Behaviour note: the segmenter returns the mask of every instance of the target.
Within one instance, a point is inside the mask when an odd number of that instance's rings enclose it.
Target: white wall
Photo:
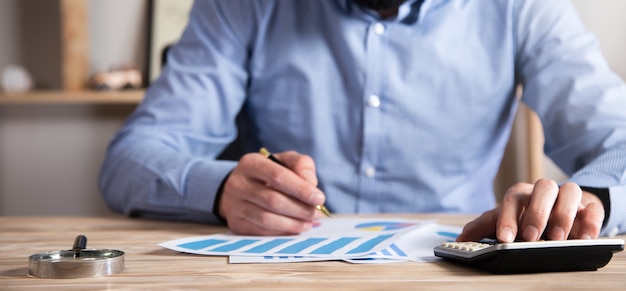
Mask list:
[[[134,107],[127,105],[0,105],[0,215],[107,214],[109,212],[98,192],[96,185],[97,174],[109,139]]]
[[[609,61],[612,68],[624,79],[626,79],[626,17],[623,16],[626,14],[626,1],[622,0],[572,0],[577,8],[581,17],[589,30],[596,34],[600,43],[601,48]]]

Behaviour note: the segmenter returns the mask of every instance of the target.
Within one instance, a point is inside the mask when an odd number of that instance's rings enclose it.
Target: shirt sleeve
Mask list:
[[[253,19],[248,10],[230,6],[243,5],[237,1],[196,1],[191,11],[189,23],[180,41],[169,50],[166,64],[161,75],[146,92],[145,98],[110,143],[99,177],[99,188],[110,209],[128,215],[173,220],[219,223],[219,219],[212,213],[216,192],[222,181],[235,166],[235,162],[216,160],[217,155],[238,135],[235,120],[244,103],[249,73],[245,70],[252,24],[244,23]]]
[[[603,230],[602,235],[613,235],[626,232],[626,88],[622,79],[611,71],[601,52],[597,40],[586,30],[570,1],[552,1],[518,1],[517,36],[518,62],[517,73],[524,88],[522,100],[538,114],[545,132],[544,152],[571,178],[569,180],[583,186],[609,189],[610,203],[610,216]]]

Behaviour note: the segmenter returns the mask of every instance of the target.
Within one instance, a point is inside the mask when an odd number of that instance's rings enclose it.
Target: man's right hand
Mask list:
[[[284,235],[297,234],[310,229],[313,225],[314,221],[323,216],[314,206],[324,204],[325,196],[317,187],[318,182],[313,159],[309,156],[300,154],[294,151],[274,154],[285,166],[279,164],[257,153],[248,154],[242,157],[225,182],[218,210],[220,215],[226,220],[229,228],[234,234],[251,235]]]

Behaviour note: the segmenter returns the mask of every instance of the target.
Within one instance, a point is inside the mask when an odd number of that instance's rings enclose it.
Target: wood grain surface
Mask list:
[[[162,248],[158,244],[165,241],[184,237],[226,232],[226,228],[207,225],[144,220],[121,217],[0,217],[0,290],[495,290],[559,290],[568,289],[599,290],[626,290],[626,252],[616,253],[610,263],[597,271],[514,275],[494,275],[444,262],[424,263],[352,264],[338,261],[320,262],[264,264],[228,264],[227,258],[185,254]],[[125,269],[122,273],[105,277],[73,279],[46,279],[27,277],[29,255],[46,251],[70,249],[74,239],[79,233],[88,237],[88,248],[106,248],[123,250],[125,254]],[[474,217],[468,216],[434,215],[396,215],[387,217],[398,217],[424,219],[437,218],[440,224],[462,225]]]

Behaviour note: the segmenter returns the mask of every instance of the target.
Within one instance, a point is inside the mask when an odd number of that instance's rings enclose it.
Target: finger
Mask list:
[[[521,236],[524,241],[536,241],[540,239],[541,235],[545,229],[552,210],[557,198],[559,189],[557,183],[548,179],[540,179],[535,183],[529,205],[524,211],[523,221],[521,223]]]
[[[546,232],[547,234],[547,238],[551,240],[564,240],[568,237],[577,214],[579,206],[581,205],[582,191],[578,185],[573,183],[565,183],[560,187],[557,199],[549,219],[548,228]]]
[[[572,232],[571,238],[586,239],[593,239],[598,237],[600,233],[605,214],[603,205],[600,203],[594,203],[596,202],[587,204],[583,209],[578,212],[577,222],[576,233]]]
[[[323,193],[314,185],[303,179],[288,168],[269,159],[259,154],[247,154],[240,159],[236,171],[242,176],[257,180],[269,187],[291,196],[312,206],[316,205],[320,205],[324,203],[325,197]]]
[[[265,183],[260,180],[255,178],[250,179],[240,172],[245,171],[245,167],[242,166],[235,169],[226,181],[220,205],[220,214],[228,220],[227,212],[239,212],[240,204],[244,202],[250,203],[264,209],[264,210],[302,220],[311,221],[317,218],[317,212],[314,207],[291,197],[283,193],[268,187]]]
[[[244,156],[225,182],[219,207],[219,212],[226,220],[231,232],[264,235],[276,234],[275,235],[300,233],[310,228],[317,215],[315,208],[281,191],[268,187],[271,183],[265,182],[263,178],[268,169],[274,169],[292,175],[295,180],[312,188],[316,188],[293,173],[285,167],[257,154],[250,154]]]
[[[495,227],[498,215],[497,214],[497,209],[493,209],[484,213],[480,216],[474,220],[465,225],[460,235],[456,239],[456,241],[461,242],[474,241],[478,241],[484,238],[492,237],[495,233]]]
[[[525,183],[518,183],[508,189],[504,196],[500,209],[501,209],[496,224],[496,238],[501,242],[512,242],[514,241],[518,231],[518,226],[521,214],[525,207],[530,202],[530,194],[533,188],[533,185]]]
[[[261,180],[269,187],[277,190],[312,206],[317,205],[322,205],[325,201],[325,196],[316,186],[298,175],[290,169],[264,158],[260,155],[254,155],[261,159],[257,164],[258,169],[257,172],[256,177]]]
[[[276,155],[284,164],[302,178],[307,181],[316,186],[318,185],[318,181],[316,171],[315,162],[310,156],[306,155],[300,154],[294,151],[290,151],[282,153]]]
[[[267,187],[263,185],[258,185],[252,190],[254,195],[245,195],[244,200],[251,203],[259,206],[265,210],[278,214],[301,220],[311,221],[316,219],[317,210],[310,205]]]
[[[229,228],[234,234],[249,235],[291,235],[300,233],[308,230],[312,228],[313,223],[311,222],[294,219],[269,212],[252,204],[241,204],[241,208],[237,215],[233,216],[229,221]]]

